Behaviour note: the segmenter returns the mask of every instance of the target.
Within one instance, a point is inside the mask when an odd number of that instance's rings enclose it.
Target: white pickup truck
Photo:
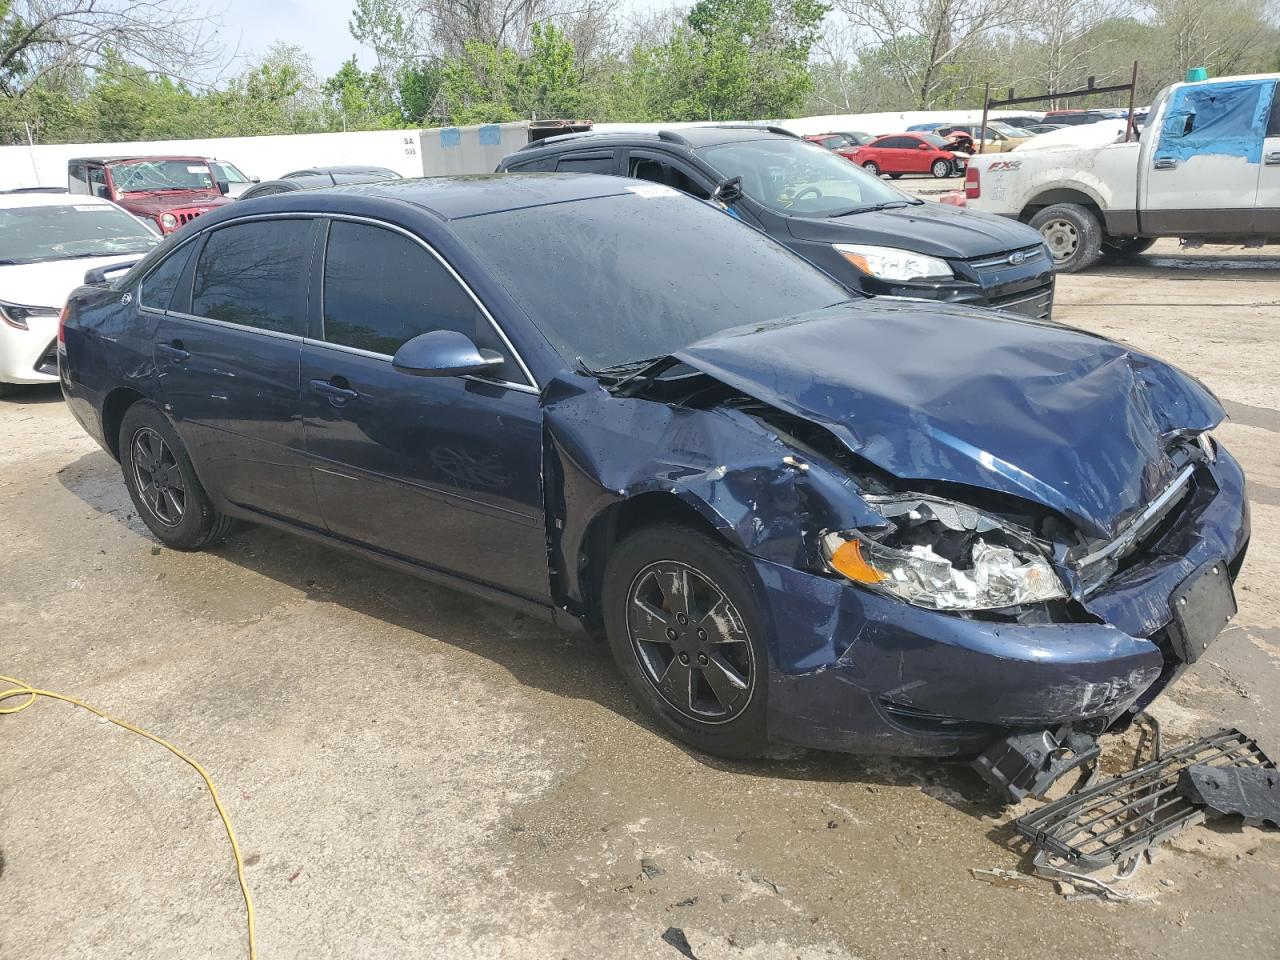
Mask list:
[[[1255,246],[1280,241],[1280,99],[1275,92],[1280,73],[1174,84],[1158,94],[1139,139],[1091,147],[1059,146],[971,158],[965,180],[966,207],[1018,219],[1040,230],[1060,272],[1073,272],[1092,266],[1102,255],[1125,256],[1142,252],[1160,237],[1180,237],[1190,243],[1237,243]]]

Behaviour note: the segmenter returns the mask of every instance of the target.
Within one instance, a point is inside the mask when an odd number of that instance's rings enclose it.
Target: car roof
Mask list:
[[[286,179],[303,176],[314,175],[321,176],[347,174],[391,174],[398,178],[399,174],[385,167],[369,165],[338,165],[340,166],[316,167],[306,168],[284,174],[280,179]]]
[[[657,141],[692,148],[755,140],[784,138],[799,139],[797,135],[781,127],[749,124],[710,124],[672,128],[665,128],[658,131],[627,131],[571,133],[535,141],[521,148],[520,152],[532,152],[545,147],[564,147],[570,145],[607,145],[638,141],[650,143]]]
[[[88,205],[113,207],[116,205],[108,200],[96,196],[65,193],[25,192],[23,193],[7,193],[0,196],[0,208],[38,207],[43,206],[84,206]]]
[[[272,208],[284,212],[300,210],[310,205],[320,208],[319,212],[342,212],[343,198],[398,202],[418,207],[442,219],[461,219],[505,211],[571,201],[626,194],[635,183],[624,178],[592,174],[520,173],[516,174],[488,174],[379,181],[371,183],[324,187],[316,190],[297,191],[251,199],[264,212]],[[218,214],[245,201],[219,209]],[[217,214],[205,214],[212,220]]]

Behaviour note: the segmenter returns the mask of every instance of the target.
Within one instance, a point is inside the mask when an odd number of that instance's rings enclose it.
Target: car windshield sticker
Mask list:
[[[672,197],[680,195],[679,191],[667,186],[659,184],[647,184],[643,185],[631,185],[626,187],[627,190],[639,196],[647,198],[664,197]]]

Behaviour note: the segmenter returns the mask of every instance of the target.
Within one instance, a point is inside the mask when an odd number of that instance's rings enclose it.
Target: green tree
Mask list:
[[[818,0],[698,0],[688,15],[686,25],[677,28],[665,43],[633,52],[630,80],[640,86],[643,112],[654,120],[763,119],[784,117],[798,108],[813,85],[807,62],[828,6]]]
[[[381,74],[375,71],[362,71],[354,54],[334,76],[325,81],[323,90],[337,116],[342,130],[390,129],[400,126],[403,118],[394,97],[392,88]]]

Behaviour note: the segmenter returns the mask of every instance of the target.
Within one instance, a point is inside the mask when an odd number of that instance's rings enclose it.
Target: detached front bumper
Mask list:
[[[769,729],[772,739],[810,747],[865,753],[936,756],[971,756],[1010,731],[1089,723],[1100,727],[1149,702],[1185,669],[1163,635],[1171,619],[1171,597],[1196,570],[1210,560],[1224,560],[1235,577],[1249,538],[1249,521],[1243,474],[1231,456],[1222,450],[1201,487],[1205,494],[1191,502],[1173,525],[1132,564],[1083,601],[1085,611],[1103,622],[1024,624],[973,620],[914,607],[837,580],[756,559],[755,566],[774,620],[773,672],[769,693]]]

